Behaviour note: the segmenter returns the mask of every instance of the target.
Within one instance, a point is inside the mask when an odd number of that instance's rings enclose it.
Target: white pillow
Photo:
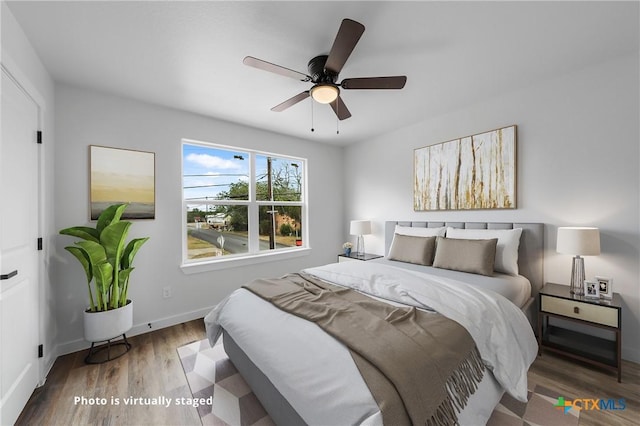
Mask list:
[[[446,227],[429,228],[425,227],[408,227],[404,226],[396,225],[395,230],[395,234],[411,236],[424,237],[445,237]]]
[[[462,229],[447,227],[446,234],[446,238],[469,239],[487,239],[498,238],[496,250],[494,269],[496,271],[512,275],[518,275],[519,271],[518,266],[518,252],[520,239],[522,231],[522,228],[510,229]]]

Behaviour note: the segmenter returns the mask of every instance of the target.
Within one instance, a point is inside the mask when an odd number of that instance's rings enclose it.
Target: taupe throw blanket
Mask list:
[[[384,423],[390,425],[448,425],[457,423],[457,413],[465,406],[470,395],[474,393],[483,375],[484,367],[478,351],[471,337],[463,327],[439,314],[422,312],[414,308],[392,306],[343,287],[339,287],[300,273],[277,279],[264,279],[253,281],[244,287],[282,310],[313,322],[348,347],[357,366],[380,408]]]

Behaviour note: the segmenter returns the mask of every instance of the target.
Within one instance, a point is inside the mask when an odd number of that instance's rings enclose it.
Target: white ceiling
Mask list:
[[[86,87],[294,136],[342,145],[363,140],[557,75],[639,50],[638,2],[192,2],[174,1],[152,2],[13,2],[7,3],[55,81]],[[403,91],[342,91],[342,98],[354,116],[340,123],[340,135],[336,135],[336,118],[329,106],[313,104],[315,132],[311,133],[311,102],[310,98],[279,114],[269,109],[311,85],[243,65],[242,60],[248,54],[307,74],[306,63],[314,56],[328,53],[343,17],[361,22],[367,29],[340,74],[340,78],[405,74],[409,78]]]

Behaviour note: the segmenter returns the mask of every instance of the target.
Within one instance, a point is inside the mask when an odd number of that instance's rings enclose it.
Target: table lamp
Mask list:
[[[579,295],[584,295],[584,286],[585,274],[584,261],[581,256],[600,255],[600,237],[598,228],[590,227],[559,227],[557,235],[557,252],[560,253],[574,255],[572,269],[570,289],[571,294]]]
[[[371,234],[371,222],[368,220],[354,220],[350,222],[350,235],[357,235],[356,254],[358,256],[363,256],[365,252],[363,235]]]

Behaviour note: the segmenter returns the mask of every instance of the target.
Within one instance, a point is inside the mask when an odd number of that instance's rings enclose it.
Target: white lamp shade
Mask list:
[[[350,235],[364,235],[371,234],[371,222],[368,220],[355,220],[350,222]]]
[[[600,255],[600,237],[598,228],[590,227],[559,227],[557,235],[557,253],[576,255]]]

